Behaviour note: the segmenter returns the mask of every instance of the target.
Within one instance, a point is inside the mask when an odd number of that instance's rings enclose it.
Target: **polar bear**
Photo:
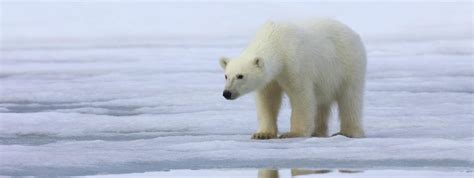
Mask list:
[[[236,58],[231,60],[222,56],[220,60],[220,66],[224,69],[226,82],[223,96],[229,100],[233,100],[252,91],[256,91],[256,102],[259,127],[257,132],[253,134],[252,139],[266,139],[277,138],[278,131],[277,126],[277,120],[283,93],[288,96],[291,107],[291,124],[290,131],[281,135],[280,138],[304,137],[328,137],[328,120],[333,103],[337,103],[340,123],[340,131],[333,135],[342,135],[353,138],[363,137],[364,133],[361,120],[366,67],[366,55],[364,46],[358,34],[345,25],[335,20],[329,19],[318,19],[303,23],[267,22],[257,33],[255,37],[241,54]]]

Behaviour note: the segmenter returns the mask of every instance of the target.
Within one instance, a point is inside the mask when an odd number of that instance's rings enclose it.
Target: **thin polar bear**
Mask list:
[[[266,139],[277,138],[278,134],[277,119],[280,108],[283,93],[288,96],[291,107],[291,126],[289,132],[281,134],[279,138],[306,137],[328,137],[328,120],[333,103],[337,104],[340,123],[340,130],[337,134],[353,138],[364,137],[364,133],[362,125],[363,93],[364,89],[366,66],[366,55],[364,46],[358,34],[345,25],[337,21],[329,19],[318,19],[301,24],[273,22],[267,22],[257,33],[255,37],[241,54],[234,59],[221,58],[220,63],[225,72],[226,83],[223,95],[227,100],[233,100],[249,92],[256,91],[256,102],[259,127],[257,132],[253,134],[252,139]]]

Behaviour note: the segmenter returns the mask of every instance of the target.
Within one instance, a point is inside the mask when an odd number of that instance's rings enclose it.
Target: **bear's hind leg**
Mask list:
[[[361,115],[362,117],[363,99],[363,89],[359,87],[355,87],[351,88],[346,88],[346,89],[338,99],[337,103],[338,103],[339,114],[340,124],[340,132],[333,135],[343,135],[352,138],[357,138],[364,137],[364,132],[362,126],[362,122]]]
[[[258,90],[256,94],[257,113],[258,117],[259,127],[258,131],[252,135],[252,139],[267,139],[276,138],[278,133],[277,124],[277,119],[281,103],[282,97],[282,91],[281,87],[276,83],[278,82],[273,81],[262,89]]]
[[[331,113],[331,105],[329,104],[318,104],[317,107],[317,111],[315,119],[315,128],[312,135],[314,137],[327,137],[328,135],[328,120]]]

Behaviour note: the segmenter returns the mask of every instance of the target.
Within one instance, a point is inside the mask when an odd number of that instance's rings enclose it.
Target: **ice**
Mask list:
[[[102,178],[112,177],[116,178],[123,177],[163,177],[186,178],[196,177],[217,178],[225,177],[248,178],[292,178],[296,177],[300,178],[339,178],[359,176],[372,178],[385,177],[395,178],[400,177],[408,178],[433,177],[441,178],[447,177],[451,178],[472,177],[472,173],[468,172],[454,172],[438,171],[416,170],[418,171],[410,170],[370,170],[366,171],[362,170],[353,170],[341,169],[337,170],[325,169],[292,169],[290,170],[286,169],[282,170],[266,169],[255,170],[243,169],[226,169],[222,170],[175,170],[163,172],[151,172],[126,174],[98,175],[94,177],[104,177]]]
[[[474,87],[472,19],[472,2],[368,3],[342,2],[298,3],[184,3],[134,2],[2,2],[0,77],[0,175],[73,175],[124,174],[175,169],[262,168],[327,168],[382,169],[386,169],[409,170],[428,170],[425,175],[447,175],[430,171],[473,171],[473,115]],[[217,61],[220,56],[236,56],[242,51],[255,29],[268,19],[306,19],[313,16],[329,16],[343,21],[360,33],[364,40],[369,57],[364,112],[364,120],[367,138],[351,139],[339,136],[327,138],[305,138],[259,141],[249,139],[257,126],[253,97],[248,95],[230,103],[221,96],[224,78]],[[280,132],[289,130],[290,107],[285,99],[278,123]],[[330,127],[330,133],[339,131],[334,109]]]

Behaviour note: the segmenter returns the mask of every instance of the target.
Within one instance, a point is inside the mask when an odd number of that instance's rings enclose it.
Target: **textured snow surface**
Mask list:
[[[71,2],[13,3],[2,2],[2,28],[0,68],[0,175],[81,175],[154,171],[177,169],[254,168],[270,167],[289,168],[296,167],[329,168],[392,169],[430,169],[472,171],[474,156],[473,123],[474,81],[472,23],[472,3],[281,3],[277,4],[257,3],[244,4],[234,3],[164,3],[140,2],[123,4],[118,2],[84,3]],[[369,56],[364,112],[364,121],[367,138],[353,139],[338,136],[329,138],[305,138],[259,141],[249,139],[257,126],[253,97],[249,95],[235,101],[227,101],[220,95],[225,81],[217,60],[221,56],[235,56],[242,50],[256,28],[267,19],[302,19],[318,15],[334,17],[352,26],[364,38]],[[281,133],[289,129],[290,109],[286,100],[278,121]],[[338,131],[338,120],[333,116],[330,129],[332,133]]]

